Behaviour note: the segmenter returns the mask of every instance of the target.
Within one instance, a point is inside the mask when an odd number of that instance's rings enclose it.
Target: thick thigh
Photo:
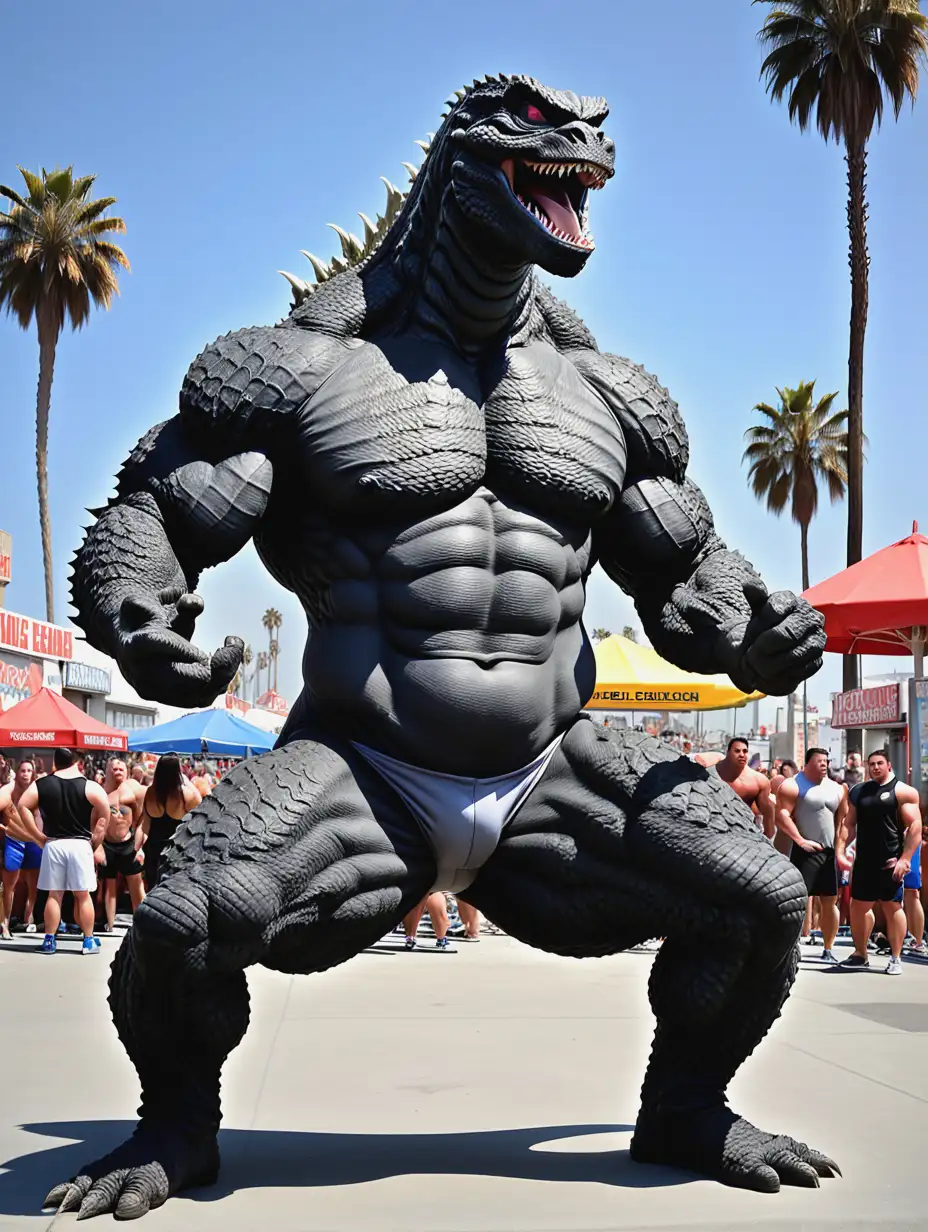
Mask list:
[[[506,832],[498,848],[464,897],[522,941],[559,953],[579,955],[614,952],[653,936],[681,937],[688,943],[706,935],[739,948],[750,926],[767,927],[776,946],[788,950],[799,930],[806,890],[798,874],[756,828],[751,810],[716,775],[642,734],[611,731],[582,718],[570,729],[542,779]]]
[[[162,857],[158,883],[138,909],[135,926],[142,950],[165,941],[182,944],[187,963],[202,964],[215,971],[239,970],[254,963],[293,973],[320,970],[349,958],[384,934],[426,893],[436,872],[433,855],[404,804],[352,746],[318,735],[313,739],[302,739],[237,765],[181,823]]]

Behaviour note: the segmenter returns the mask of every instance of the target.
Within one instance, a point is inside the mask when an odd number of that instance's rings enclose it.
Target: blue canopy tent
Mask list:
[[[199,756],[246,757],[272,749],[276,737],[224,710],[211,709],[185,715],[175,720],[147,728],[135,729],[129,733],[128,747],[131,751],[161,754],[170,752]]]

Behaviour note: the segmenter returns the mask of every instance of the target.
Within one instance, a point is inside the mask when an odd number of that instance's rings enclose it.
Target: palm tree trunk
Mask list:
[[[50,405],[57,341],[57,331],[39,318],[38,326],[40,354],[36,416],[36,467],[39,511],[45,583],[46,617],[50,623],[54,623],[53,571],[52,542],[48,497],[47,450]]]
[[[804,522],[800,524],[801,538],[801,560],[802,588],[804,592],[810,587],[809,573],[808,552],[808,524]]]
[[[867,141],[849,139],[847,144],[849,260],[851,275],[851,303],[848,381],[848,502],[847,563],[850,567],[862,558],[863,502],[863,370],[865,339],[868,311],[868,275],[866,177]],[[858,659],[853,654],[844,657],[844,690],[859,688]]]

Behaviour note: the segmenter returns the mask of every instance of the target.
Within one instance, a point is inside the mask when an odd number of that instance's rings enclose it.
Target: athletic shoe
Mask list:
[[[436,950],[443,952],[448,952],[450,948],[448,939],[447,936],[436,940],[435,945]]]
[[[415,948],[417,943],[415,937],[411,936],[406,936],[405,941],[404,948],[407,950],[411,950]]]
[[[7,941],[14,939],[11,932],[8,928],[3,928],[0,934],[0,939]]]
[[[25,926],[25,933],[30,934],[35,934],[37,930],[35,923],[30,923]]]
[[[109,924],[110,923],[105,923],[102,928],[102,931],[106,934],[112,934],[114,931],[114,926]]]
[[[90,955],[99,953],[101,950],[101,944],[98,938],[92,936],[84,938],[81,951],[82,955]]]
[[[831,949],[824,949],[820,959],[827,964],[833,964],[837,965],[839,961]]]
[[[40,952],[44,954],[55,954],[57,951],[57,944],[55,936],[53,935],[46,934],[41,947]]]
[[[928,957],[928,947],[924,941],[917,943],[913,941],[910,945],[906,947],[906,953],[911,956]]]
[[[870,964],[868,959],[854,953],[837,965],[839,969],[846,970],[870,970]]]
[[[900,959],[896,957],[892,957],[885,970],[885,973],[891,975],[901,975],[903,970],[902,964]]]
[[[68,926],[62,921],[59,925],[57,932],[58,935],[66,935],[68,931]]]

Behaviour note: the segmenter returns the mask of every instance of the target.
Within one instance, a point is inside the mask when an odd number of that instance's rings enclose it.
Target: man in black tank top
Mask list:
[[[93,852],[104,840],[109,813],[107,796],[99,784],[85,779],[74,763],[74,755],[69,749],[59,748],[54,752],[54,773],[34,782],[19,800],[20,813],[34,826],[33,809],[41,808],[45,839],[38,886],[49,893],[44,912],[45,930],[42,952],[48,954],[56,953],[56,935],[61,917],[61,903],[65,892],[71,892],[74,897],[76,919],[83,934],[83,954],[99,952],[100,942],[93,937],[94,909],[91,897],[97,882]]]
[[[885,973],[896,975],[902,973],[901,954],[906,931],[906,922],[903,907],[903,881],[920,846],[922,829],[918,793],[914,788],[896,780],[886,750],[876,750],[868,756],[869,781],[854,786],[850,792],[847,820],[836,840],[836,862],[843,871],[852,871],[850,922],[856,951],[841,967],[868,968],[867,944],[873,923],[872,908],[876,901],[882,902],[886,920],[886,932],[893,953]],[[852,864],[845,847],[856,838],[856,856]]]

